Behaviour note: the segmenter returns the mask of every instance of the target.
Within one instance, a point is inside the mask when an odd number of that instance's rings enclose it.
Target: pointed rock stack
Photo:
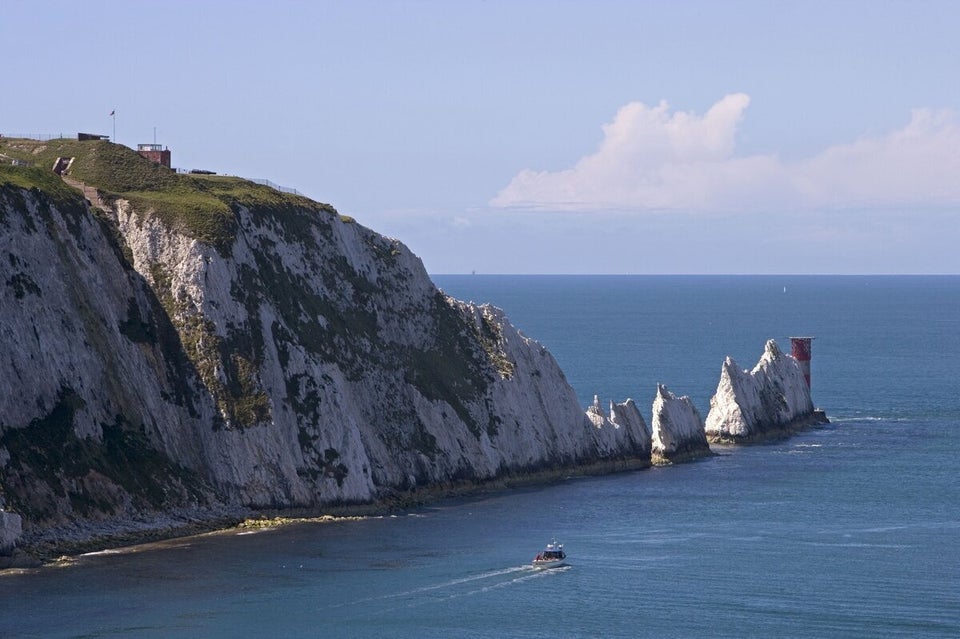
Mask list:
[[[705,434],[703,420],[688,396],[677,397],[662,384],[658,384],[652,410],[652,460],[654,464],[665,464],[708,456],[711,452]]]
[[[741,370],[731,357],[727,357],[721,368],[721,376],[716,392],[711,400],[705,427],[707,437],[711,442],[726,443],[742,443],[779,435],[824,421],[823,415],[814,409],[809,390],[797,361],[781,352],[773,339],[767,341],[763,355],[752,371]]]
[[[651,435],[646,423],[634,401],[629,398],[620,403],[609,402],[609,411],[605,414],[601,407],[599,397],[595,394],[593,403],[586,409],[586,417],[596,430],[598,434],[598,441],[604,442],[614,450],[630,450],[635,458],[649,460],[651,449]]]

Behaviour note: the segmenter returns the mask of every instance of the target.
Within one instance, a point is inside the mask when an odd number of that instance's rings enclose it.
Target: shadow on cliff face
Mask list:
[[[13,326],[33,325],[33,335],[7,335],[17,341],[6,344],[19,385],[6,402],[7,411],[0,423],[0,490],[10,508],[24,516],[24,532],[83,519],[94,520],[207,503],[212,492],[206,480],[165,454],[148,410],[141,403],[142,388],[130,383],[127,358],[133,356],[159,379],[164,401],[189,417],[198,418],[197,395],[190,382],[198,377],[167,315],[145,280],[132,266],[114,222],[86,206],[75,192],[51,200],[43,189],[27,191],[0,184],[0,204],[10,242],[3,270],[13,273],[7,283],[14,296],[5,307]],[[63,326],[63,335],[46,335],[37,314]],[[116,292],[129,302],[125,310],[105,307]],[[98,372],[89,371],[89,357],[100,357]],[[95,287],[102,277],[109,280],[110,291]],[[91,283],[83,280],[89,269],[98,269]],[[49,255],[37,255],[37,247],[49,245]],[[40,381],[59,380],[59,387]],[[48,272],[35,270],[39,262]]]
[[[154,510],[205,500],[204,481],[194,473],[175,464],[151,444],[142,428],[137,428],[118,415],[115,422],[101,425],[103,438],[79,437],[74,433],[74,414],[85,402],[72,388],[63,386],[55,406],[45,417],[32,420],[25,428],[7,430],[0,439],[0,445],[8,451],[10,458],[4,470],[5,493],[10,506],[24,517],[25,528],[62,523],[75,516],[96,519],[123,514],[131,509]]]

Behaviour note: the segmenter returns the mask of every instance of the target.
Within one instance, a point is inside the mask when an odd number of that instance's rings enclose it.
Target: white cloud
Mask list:
[[[811,158],[787,164],[772,155],[736,156],[735,147],[736,130],[751,99],[740,93],[725,96],[701,116],[688,112],[670,112],[665,101],[652,108],[636,101],[621,108],[612,122],[603,126],[604,138],[598,151],[579,160],[573,168],[556,172],[523,170],[490,202],[491,206],[556,210],[648,210],[735,211],[794,208],[844,208],[960,204],[960,132],[954,112],[947,110],[916,109],[906,127],[883,136],[862,138],[852,143],[833,146]]]
[[[827,207],[930,205],[957,204],[960,199],[960,133],[955,114],[948,110],[916,109],[906,127],[881,137],[864,137],[852,143],[832,147],[815,157],[787,169],[802,188],[803,197],[812,204]]]

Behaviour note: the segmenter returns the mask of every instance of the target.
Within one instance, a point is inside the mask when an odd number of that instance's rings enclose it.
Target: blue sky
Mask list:
[[[0,17],[0,37],[5,53],[0,133],[111,133],[115,118],[117,141],[130,146],[155,140],[170,147],[175,165],[272,180],[325,202],[381,233],[401,239],[436,273],[960,273],[960,4],[953,2],[538,2],[534,1],[358,2],[71,1],[7,0]]]

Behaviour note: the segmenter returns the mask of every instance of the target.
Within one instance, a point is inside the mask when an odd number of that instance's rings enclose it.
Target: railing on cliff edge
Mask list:
[[[174,168],[173,170],[180,174],[220,175],[226,177],[235,177],[246,180],[261,185],[267,186],[275,190],[285,193],[296,195],[303,196],[304,194],[293,188],[281,186],[267,179],[259,179],[247,178],[240,176],[229,174],[219,174],[213,171],[199,170],[188,170],[180,168]]]
[[[250,179],[250,181],[259,184],[267,186],[281,192],[297,195],[303,195],[295,189],[287,187],[281,186],[269,180],[263,179]]]

